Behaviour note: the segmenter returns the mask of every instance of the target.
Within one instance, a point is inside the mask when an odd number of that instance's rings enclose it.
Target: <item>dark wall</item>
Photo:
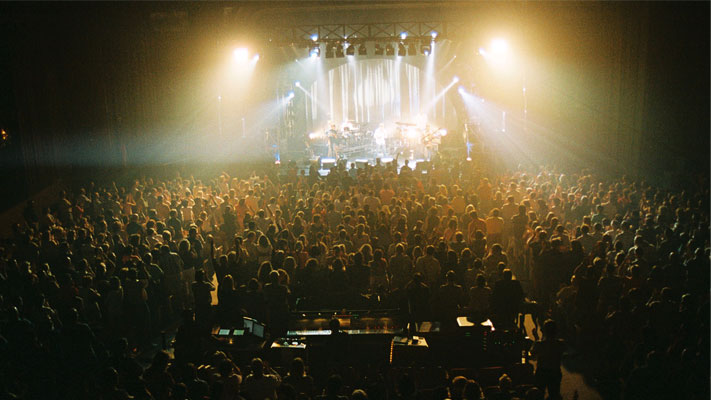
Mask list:
[[[710,35],[709,16],[711,2],[695,2],[691,3],[655,3],[651,5],[650,45],[647,60],[649,76],[646,94],[646,101],[644,139],[641,146],[642,158],[650,174],[674,179],[675,175],[699,172],[708,173],[711,129],[709,123],[711,90],[709,84],[710,70],[709,61]]]

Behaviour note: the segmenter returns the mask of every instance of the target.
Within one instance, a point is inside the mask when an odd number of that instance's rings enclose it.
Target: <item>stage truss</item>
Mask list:
[[[300,46],[307,47],[315,43],[342,42],[347,41],[354,44],[368,42],[401,41],[401,34],[406,33],[405,41],[426,40],[431,40],[434,32],[437,40],[445,39],[454,40],[466,34],[467,24],[460,22],[440,21],[438,22],[402,22],[380,23],[339,24],[299,25],[285,28],[269,33],[269,42],[277,46]]]

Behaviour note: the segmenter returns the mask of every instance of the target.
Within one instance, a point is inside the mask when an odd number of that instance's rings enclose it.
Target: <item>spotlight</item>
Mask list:
[[[401,40],[405,40],[407,38],[407,34],[406,32],[402,32],[400,35]]]
[[[294,98],[295,97],[295,93],[293,91],[289,91],[288,93],[287,91],[287,99],[289,99],[289,100]]]
[[[233,52],[233,57],[235,61],[239,62],[243,62],[247,60],[248,58],[248,49],[246,48],[236,48]]]
[[[351,44],[349,44],[346,49],[346,55],[349,56],[354,56],[355,54],[355,46]]]
[[[465,90],[461,85],[458,89],[458,93],[461,95],[465,94]]]
[[[375,46],[374,54],[379,56],[383,55],[383,47],[382,49],[381,45],[376,43]]]
[[[508,53],[509,49],[509,45],[507,41],[503,39],[499,38],[492,40],[490,47],[493,54],[504,54]]]
[[[295,87],[301,87],[300,81],[296,81],[294,84]]]
[[[387,44],[385,48],[385,55],[388,56],[394,56],[395,53],[394,48],[392,45],[393,44]]]
[[[343,46],[339,43],[338,43],[335,48],[335,56],[338,58],[342,58],[344,57]]]
[[[253,63],[254,62],[256,62],[260,59],[260,55],[259,54],[255,54],[252,58]]]
[[[316,42],[318,39],[318,34],[312,34],[310,37],[312,41]]]
[[[428,56],[429,56],[431,52],[431,47],[428,45],[424,45],[424,43],[421,47],[421,51],[423,55]]]
[[[406,56],[407,54],[406,48],[404,44],[403,43],[399,43],[398,46],[398,56]]]
[[[454,76],[453,79],[453,83],[455,83],[459,82],[459,78],[456,76]]]
[[[361,56],[367,56],[367,49],[365,45],[366,44],[361,44],[359,48],[358,49],[358,55]]]
[[[436,31],[432,31],[431,34],[431,36],[433,40],[436,39],[436,38],[438,34]]]
[[[417,50],[416,46],[414,42],[413,42],[409,44],[408,49],[408,55],[413,56],[417,55]]]
[[[320,47],[317,45],[316,45],[312,47],[309,52],[309,57],[312,58],[316,58],[320,56]]]
[[[330,45],[326,45],[326,49],[325,58],[329,59],[334,57],[334,48]]]

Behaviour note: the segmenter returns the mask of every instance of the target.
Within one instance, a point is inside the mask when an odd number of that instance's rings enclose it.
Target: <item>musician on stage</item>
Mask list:
[[[384,123],[380,123],[378,128],[374,131],[373,138],[375,139],[376,149],[376,153],[384,155],[386,154],[386,148],[385,146],[387,133],[384,127]]]
[[[328,137],[329,145],[329,157],[336,158],[338,157],[338,149],[340,145],[340,141],[339,134],[336,128],[336,124],[331,124],[330,129],[326,132]]]

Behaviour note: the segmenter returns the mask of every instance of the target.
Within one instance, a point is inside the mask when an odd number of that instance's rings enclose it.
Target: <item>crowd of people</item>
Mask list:
[[[406,325],[438,320],[443,331],[456,330],[456,316],[466,315],[475,323],[490,319],[497,329],[517,331],[537,339],[530,352],[536,363],[536,384],[524,393],[514,392],[510,378],[502,375],[495,398],[559,398],[562,356],[569,351],[584,359],[599,383],[613,387],[626,399],[709,398],[709,185],[680,191],[654,187],[642,181],[598,176],[586,169],[569,175],[553,168],[494,172],[466,161],[440,160],[424,175],[409,165],[337,166],[321,177],[314,166],[307,174],[292,163],[233,176],[225,172],[208,180],[177,176],[166,180],[144,177],[125,183],[92,183],[66,189],[50,207],[39,209],[30,201],[0,250],[0,392],[7,398],[275,399],[308,398],[422,398],[415,379],[405,373],[388,391],[369,390],[370,386],[345,387],[337,374],[315,383],[302,359],[295,360],[284,377],[257,357],[242,369],[224,352],[211,352],[205,344],[214,324],[238,324],[245,315],[266,323],[272,338],[284,336],[294,310],[389,309]],[[485,390],[473,379],[455,375],[430,395],[440,399],[481,399]],[[136,356],[181,321],[176,334],[174,355],[158,351],[149,366],[140,365]],[[530,314],[536,327],[527,329],[519,317]]]

